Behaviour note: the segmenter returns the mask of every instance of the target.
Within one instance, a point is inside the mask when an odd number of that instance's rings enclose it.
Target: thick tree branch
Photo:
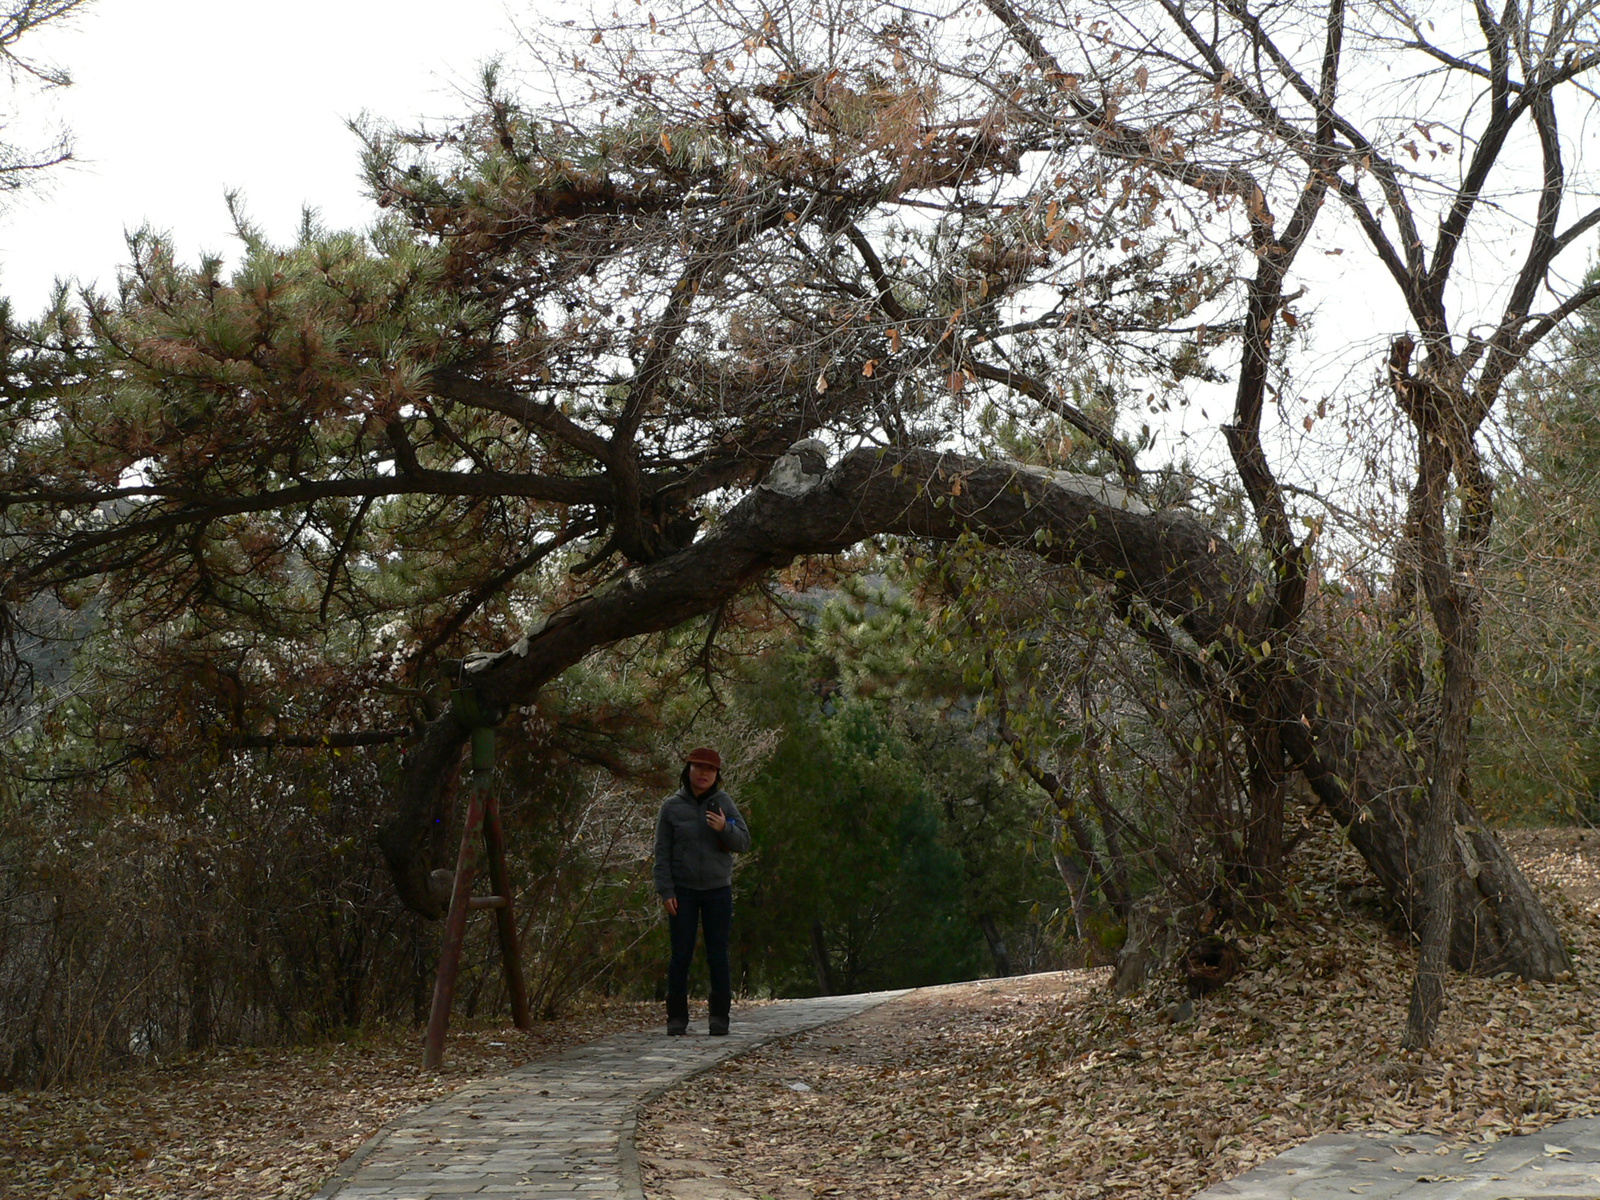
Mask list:
[[[991,544],[1024,548],[1097,577],[1181,628],[1229,677],[1231,687],[1250,686],[1251,639],[1262,629],[1267,609],[1248,602],[1253,570],[1215,531],[1185,511],[1153,511],[1101,480],[920,449],[856,450],[804,490],[757,488],[690,547],[650,564],[637,566],[547,619],[468,678],[491,705],[529,704],[545,684],[600,645],[670,627],[717,607],[800,555],[837,553],[876,533],[950,540],[966,535]],[[1345,824],[1380,880],[1408,912],[1418,904],[1411,869],[1415,767],[1406,752],[1402,718],[1362,681],[1314,657],[1297,654],[1295,670],[1274,683],[1272,718],[1296,767],[1338,819]],[[1463,804],[1457,815],[1475,862],[1457,899],[1450,960],[1460,968],[1549,978],[1570,965],[1557,933],[1504,850]],[[448,713],[430,725],[408,761],[395,812],[378,837],[404,900],[423,913],[438,909],[427,887],[429,842],[441,813],[443,789],[468,734],[464,724]]]
[[[232,516],[287,510],[323,500],[341,498],[376,498],[406,495],[469,497],[516,496],[565,504],[593,504],[607,495],[591,480],[497,473],[456,473],[419,468],[413,472],[391,476],[330,480],[246,495],[206,494],[191,488],[154,486],[138,489],[107,489],[107,494],[135,495],[149,502],[108,529],[63,534],[54,542],[58,548],[33,561],[13,558],[6,586],[18,592],[95,576],[120,564],[103,556],[113,548],[166,537]],[[51,501],[49,492],[0,495],[0,505]]]
[[[614,492],[614,529],[619,549],[636,562],[650,562],[663,548],[644,524],[643,479],[634,442],[640,424],[664,381],[679,340],[688,326],[695,303],[706,281],[728,268],[734,251],[782,222],[787,204],[769,204],[740,211],[704,246],[691,250],[687,264],[674,283],[664,309],[651,330],[642,359],[629,386],[628,398],[605,445],[603,458]]]
[[[475,407],[507,415],[525,426],[550,435],[553,440],[601,463],[606,461],[608,443],[599,434],[572,421],[555,403],[535,401],[532,397],[505,386],[489,384],[467,376],[453,368],[435,373],[431,385],[439,395]]]

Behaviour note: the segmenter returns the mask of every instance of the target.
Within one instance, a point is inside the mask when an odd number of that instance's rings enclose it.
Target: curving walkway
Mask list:
[[[521,1200],[644,1200],[633,1144],[635,1115],[641,1105],[668,1087],[723,1060],[773,1040],[861,1013],[906,992],[891,991],[777,1003],[735,1012],[731,1035],[720,1039],[705,1036],[703,1023],[695,1023],[687,1037],[669,1038],[661,1032],[620,1034],[526,1065],[505,1076],[468,1085],[389,1124],[348,1159],[316,1195],[315,1200],[431,1200],[476,1195]]]
[[[736,1013],[731,1037],[713,1039],[699,1031],[671,1040],[661,1032],[621,1034],[526,1065],[503,1077],[478,1082],[395,1120],[362,1146],[316,1194],[315,1200],[428,1200],[475,1195],[513,1200],[645,1200],[634,1150],[635,1115],[642,1105],[673,1085],[723,1060],[771,1041],[861,1013],[908,992],[904,990],[776,1003]],[[1434,1138],[1370,1132],[1319,1136],[1236,1178],[1200,1192],[1193,1200],[1455,1200],[1600,1200],[1600,1118],[1553,1124],[1537,1134],[1451,1150]]]
[[[1378,1133],[1332,1134],[1315,1138],[1227,1182],[1217,1184],[1197,1195],[1193,1200],[1349,1200],[1356,1196],[1379,1200],[1600,1200],[1600,1119],[1586,1118],[1556,1123],[1535,1134],[1504,1138],[1492,1144],[1476,1144],[1453,1150],[1434,1137]]]

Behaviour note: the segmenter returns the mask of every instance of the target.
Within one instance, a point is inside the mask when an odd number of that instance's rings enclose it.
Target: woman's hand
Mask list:
[[[663,905],[669,916],[676,916],[678,912],[678,900],[674,897],[663,898]]]
[[[716,809],[708,809],[706,813],[707,823],[713,831],[720,832],[724,830],[728,822],[726,816],[720,811]]]

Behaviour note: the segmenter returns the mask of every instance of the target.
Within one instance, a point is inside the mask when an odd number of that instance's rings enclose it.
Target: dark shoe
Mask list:
[[[729,1032],[729,1023],[727,1019],[718,1020],[714,1018],[710,1021],[709,1028],[709,1032],[710,1036],[728,1036]]]
[[[681,1036],[686,1034],[689,1021],[688,1002],[687,995],[669,995],[667,999],[667,1035],[672,1036]]]

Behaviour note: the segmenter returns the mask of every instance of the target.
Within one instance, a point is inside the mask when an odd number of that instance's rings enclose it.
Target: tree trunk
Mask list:
[[[921,449],[862,450],[849,453],[823,477],[802,476],[803,486],[753,490],[695,543],[671,556],[633,568],[535,625],[513,648],[480,660],[469,677],[489,704],[527,704],[541,687],[594,649],[623,638],[669,628],[726,602],[773,570],[802,555],[837,553],[876,533],[949,540],[968,534],[995,545],[1026,549],[1097,576],[1200,647],[1193,683],[1250,703],[1251,673],[1273,600],[1249,601],[1257,577],[1250,564],[1215,531],[1186,510],[1152,511],[1102,480]],[[1421,767],[1402,750],[1413,732],[1358,672],[1302,649],[1273,678],[1271,710],[1291,766],[1304,774],[1416,929],[1422,909],[1413,871],[1419,857]],[[1571,966],[1557,930],[1508,855],[1468,805],[1457,803],[1455,847],[1464,867],[1457,888],[1449,961],[1461,969],[1548,979]],[[430,725],[408,758],[395,814],[377,835],[406,905],[437,916],[441,907],[426,886],[441,789],[467,737],[467,726],[448,712]]]
[[[813,920],[811,927],[811,949],[814,970],[819,990],[822,995],[829,996],[836,994],[824,928],[821,920]]]
[[[1283,722],[1286,747],[1315,793],[1346,832],[1412,930],[1422,930],[1426,907],[1417,868],[1424,860],[1421,842],[1426,790],[1426,757],[1410,758],[1405,749],[1413,733],[1390,707],[1359,685],[1327,679],[1314,668],[1301,678],[1299,720]],[[1549,980],[1572,967],[1558,930],[1505,848],[1469,804],[1457,797],[1454,803],[1454,834],[1450,848],[1461,870],[1456,874],[1448,960],[1455,969],[1485,975],[1508,971],[1529,979]]]
[[[1068,852],[1064,847],[1063,842],[1069,831],[1064,817],[1056,812],[1051,819],[1051,848],[1052,858],[1059,875],[1067,885],[1073,925],[1074,936],[1081,941],[1087,937],[1087,928],[1085,920],[1090,882],[1089,872],[1075,855]]]
[[[992,915],[986,913],[978,916],[977,921],[993,958],[996,977],[1005,979],[1013,973],[1006,945],[998,927]]]
[[[1239,883],[1253,906],[1278,899],[1282,892],[1282,866],[1284,854],[1284,823],[1287,783],[1281,739],[1275,726],[1269,723],[1249,730],[1246,739],[1248,761],[1247,786],[1249,808],[1245,832],[1244,859]]]
[[[208,937],[203,931],[194,935],[189,948],[188,1006],[185,1045],[189,1051],[199,1051],[208,1048],[214,1040],[214,973],[215,957]]]
[[[1461,388],[1461,371],[1445,339],[1435,338],[1420,375],[1409,370],[1415,343],[1407,336],[1391,345],[1391,388],[1416,429],[1417,475],[1409,503],[1406,548],[1415,558],[1428,608],[1441,643],[1443,678],[1419,843],[1419,874],[1421,894],[1420,956],[1409,1007],[1404,1043],[1410,1049],[1428,1047],[1444,1005],[1446,971],[1457,879],[1461,869],[1452,851],[1455,806],[1468,792],[1469,735],[1476,678],[1480,607],[1476,579],[1477,560],[1492,523],[1492,483],[1483,468],[1472,438],[1479,422],[1472,419],[1473,406]],[[1451,475],[1459,479],[1461,512],[1453,557],[1447,543],[1445,525]]]

